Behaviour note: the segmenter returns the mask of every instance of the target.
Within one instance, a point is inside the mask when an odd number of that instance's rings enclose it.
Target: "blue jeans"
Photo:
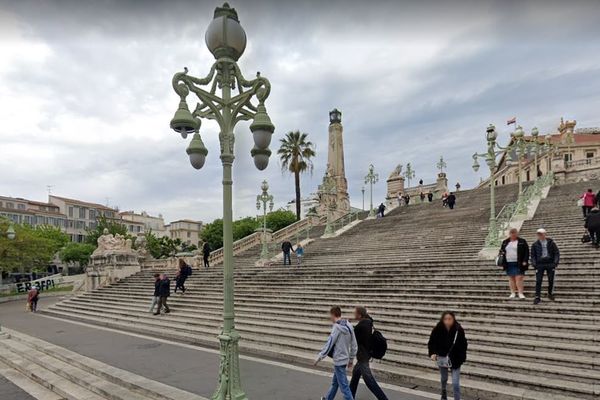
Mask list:
[[[388,400],[388,399],[378,384],[373,375],[369,365],[368,360],[363,362],[359,362],[354,366],[351,379],[350,386],[351,392],[355,397],[360,378],[362,377],[367,387],[373,394],[378,400]]]
[[[343,396],[344,400],[354,400],[353,396],[350,389],[346,374],[346,364],[341,366],[334,366],[334,373],[331,387],[325,398],[327,400],[334,400],[336,395],[339,388]]]
[[[453,391],[454,400],[460,400],[461,396],[460,395],[460,368],[451,368],[452,377]],[[447,368],[440,368],[441,378],[442,396],[443,400],[447,398],[447,385],[448,381],[449,373]]]
[[[288,264],[291,265],[291,254],[290,252],[286,252],[284,251],[283,253],[284,265]]]

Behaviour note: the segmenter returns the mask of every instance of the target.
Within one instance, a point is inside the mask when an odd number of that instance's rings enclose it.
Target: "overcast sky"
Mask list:
[[[543,134],[555,130],[560,117],[578,120],[578,127],[600,126],[600,1],[479,1],[238,1],[232,2],[248,35],[248,47],[239,64],[249,79],[259,70],[273,84],[267,107],[276,129],[272,149],[288,130],[306,131],[317,147],[314,174],[301,176],[303,195],[314,191],[324,172],[326,162],[328,111],[336,107],[343,111],[346,169],[352,205],[361,207],[361,188],[370,161],[382,178],[375,188],[376,202],[385,196],[385,179],[398,163],[412,163],[418,179],[433,182],[440,154],[447,158],[449,182],[471,187],[480,179],[471,169],[471,153],[483,150],[486,124],[495,123],[504,139],[509,135],[505,122],[514,115],[526,131],[537,125]],[[120,207],[164,215],[167,220],[190,218],[209,221],[221,214],[221,168],[216,125],[204,122],[201,132],[209,151],[206,166],[200,172],[191,168],[185,150],[188,144],[167,126],[179,102],[171,86],[171,76],[187,66],[193,76],[205,76],[214,60],[204,45],[204,32],[219,1],[0,1],[0,194],[44,201],[48,184],[56,194]],[[249,153],[252,141],[247,122],[236,126],[234,216],[255,215],[255,197],[264,178],[269,180],[278,208],[293,198],[293,177],[283,173],[275,156],[266,171],[255,170]]]

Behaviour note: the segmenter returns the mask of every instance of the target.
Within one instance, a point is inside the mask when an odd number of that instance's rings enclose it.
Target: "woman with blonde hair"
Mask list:
[[[519,238],[519,232],[515,227],[509,230],[509,237],[503,241],[499,253],[498,264],[503,267],[509,279],[509,284],[511,293],[509,298],[513,299],[517,297],[520,299],[525,299],[524,290],[524,277],[529,265],[529,247],[525,239]]]

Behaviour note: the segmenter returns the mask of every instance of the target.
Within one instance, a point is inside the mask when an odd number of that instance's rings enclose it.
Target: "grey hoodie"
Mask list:
[[[326,358],[332,347],[334,347],[333,356],[333,362],[335,366],[339,366],[346,365],[355,358],[358,348],[357,343],[352,325],[345,319],[341,319],[333,325],[331,333],[325,345],[319,354],[316,360],[320,361]]]

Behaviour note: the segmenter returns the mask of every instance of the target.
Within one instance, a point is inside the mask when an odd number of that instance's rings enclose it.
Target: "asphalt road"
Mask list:
[[[69,349],[78,353],[151,379],[210,398],[216,384],[216,375],[218,368],[218,356],[214,351],[190,346],[181,346],[164,342],[81,325],[24,312],[24,304],[13,302],[0,305],[0,324],[16,330]],[[318,400],[327,390],[331,378],[323,374],[309,371],[304,368],[287,367],[270,362],[242,357],[241,368],[243,388],[250,399]],[[3,378],[0,382],[0,397],[4,400],[29,400],[32,398]],[[435,398],[429,396],[425,397],[385,388],[389,400],[423,400]],[[355,400],[375,399],[362,384]],[[48,298],[47,302],[41,301],[41,307],[57,300]],[[4,393],[10,394],[7,398]]]

